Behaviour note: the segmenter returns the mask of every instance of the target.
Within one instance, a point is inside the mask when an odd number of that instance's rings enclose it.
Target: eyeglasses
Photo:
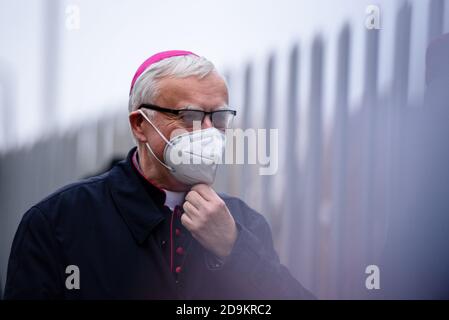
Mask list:
[[[144,108],[146,109],[158,111],[160,112],[173,114],[179,116],[183,120],[184,124],[187,128],[192,128],[195,121],[202,123],[206,115],[210,115],[211,121],[215,128],[220,129],[225,129],[229,127],[233,119],[236,114],[236,110],[226,109],[221,109],[213,111],[207,112],[202,110],[186,109],[174,109],[164,108],[156,105],[150,104],[141,104],[138,109]]]

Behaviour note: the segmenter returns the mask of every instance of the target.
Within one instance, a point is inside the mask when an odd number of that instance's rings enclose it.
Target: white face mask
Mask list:
[[[189,132],[173,137],[169,142],[166,138],[153,124],[142,110],[138,110],[146,120],[147,120],[166,143],[164,151],[164,162],[158,159],[147,142],[146,147],[159,163],[168,169],[177,180],[185,184],[190,185],[201,183],[212,184],[215,178],[217,166],[221,163],[225,146],[225,136],[223,132],[213,127],[206,129]]]

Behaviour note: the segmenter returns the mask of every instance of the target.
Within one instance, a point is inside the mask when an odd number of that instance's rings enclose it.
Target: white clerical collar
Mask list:
[[[182,206],[186,193],[187,192],[177,192],[171,191],[164,189],[166,196],[165,205],[171,209],[173,211],[176,205]]]

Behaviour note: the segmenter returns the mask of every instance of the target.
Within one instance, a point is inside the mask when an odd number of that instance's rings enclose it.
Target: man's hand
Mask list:
[[[191,233],[194,238],[199,241],[201,245],[219,257],[224,258],[230,254],[237,237],[237,228],[233,218],[224,202],[211,187],[205,184],[199,184],[192,187],[191,191],[187,194],[183,206],[185,212],[181,217],[181,222]]]

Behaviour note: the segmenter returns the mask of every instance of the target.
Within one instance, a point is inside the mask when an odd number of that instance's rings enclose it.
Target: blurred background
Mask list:
[[[4,286],[11,243],[21,217],[28,208],[63,185],[106,170],[114,160],[122,158],[133,145],[127,117],[127,101],[131,79],[138,66],[154,52],[172,49],[190,50],[210,59],[226,77],[230,90],[230,105],[238,111],[234,127],[279,129],[279,171],[273,176],[259,176],[257,164],[221,166],[215,185],[215,189],[240,197],[266,217],[272,228],[274,241],[282,262],[288,266],[295,277],[318,297],[323,299],[398,298],[449,298],[449,240],[449,96],[449,38],[441,35],[449,32],[449,0],[391,0],[332,0],[162,1],[60,0],[12,1],[0,0],[0,288]],[[380,269],[380,289],[366,289],[366,267],[374,264]]]

